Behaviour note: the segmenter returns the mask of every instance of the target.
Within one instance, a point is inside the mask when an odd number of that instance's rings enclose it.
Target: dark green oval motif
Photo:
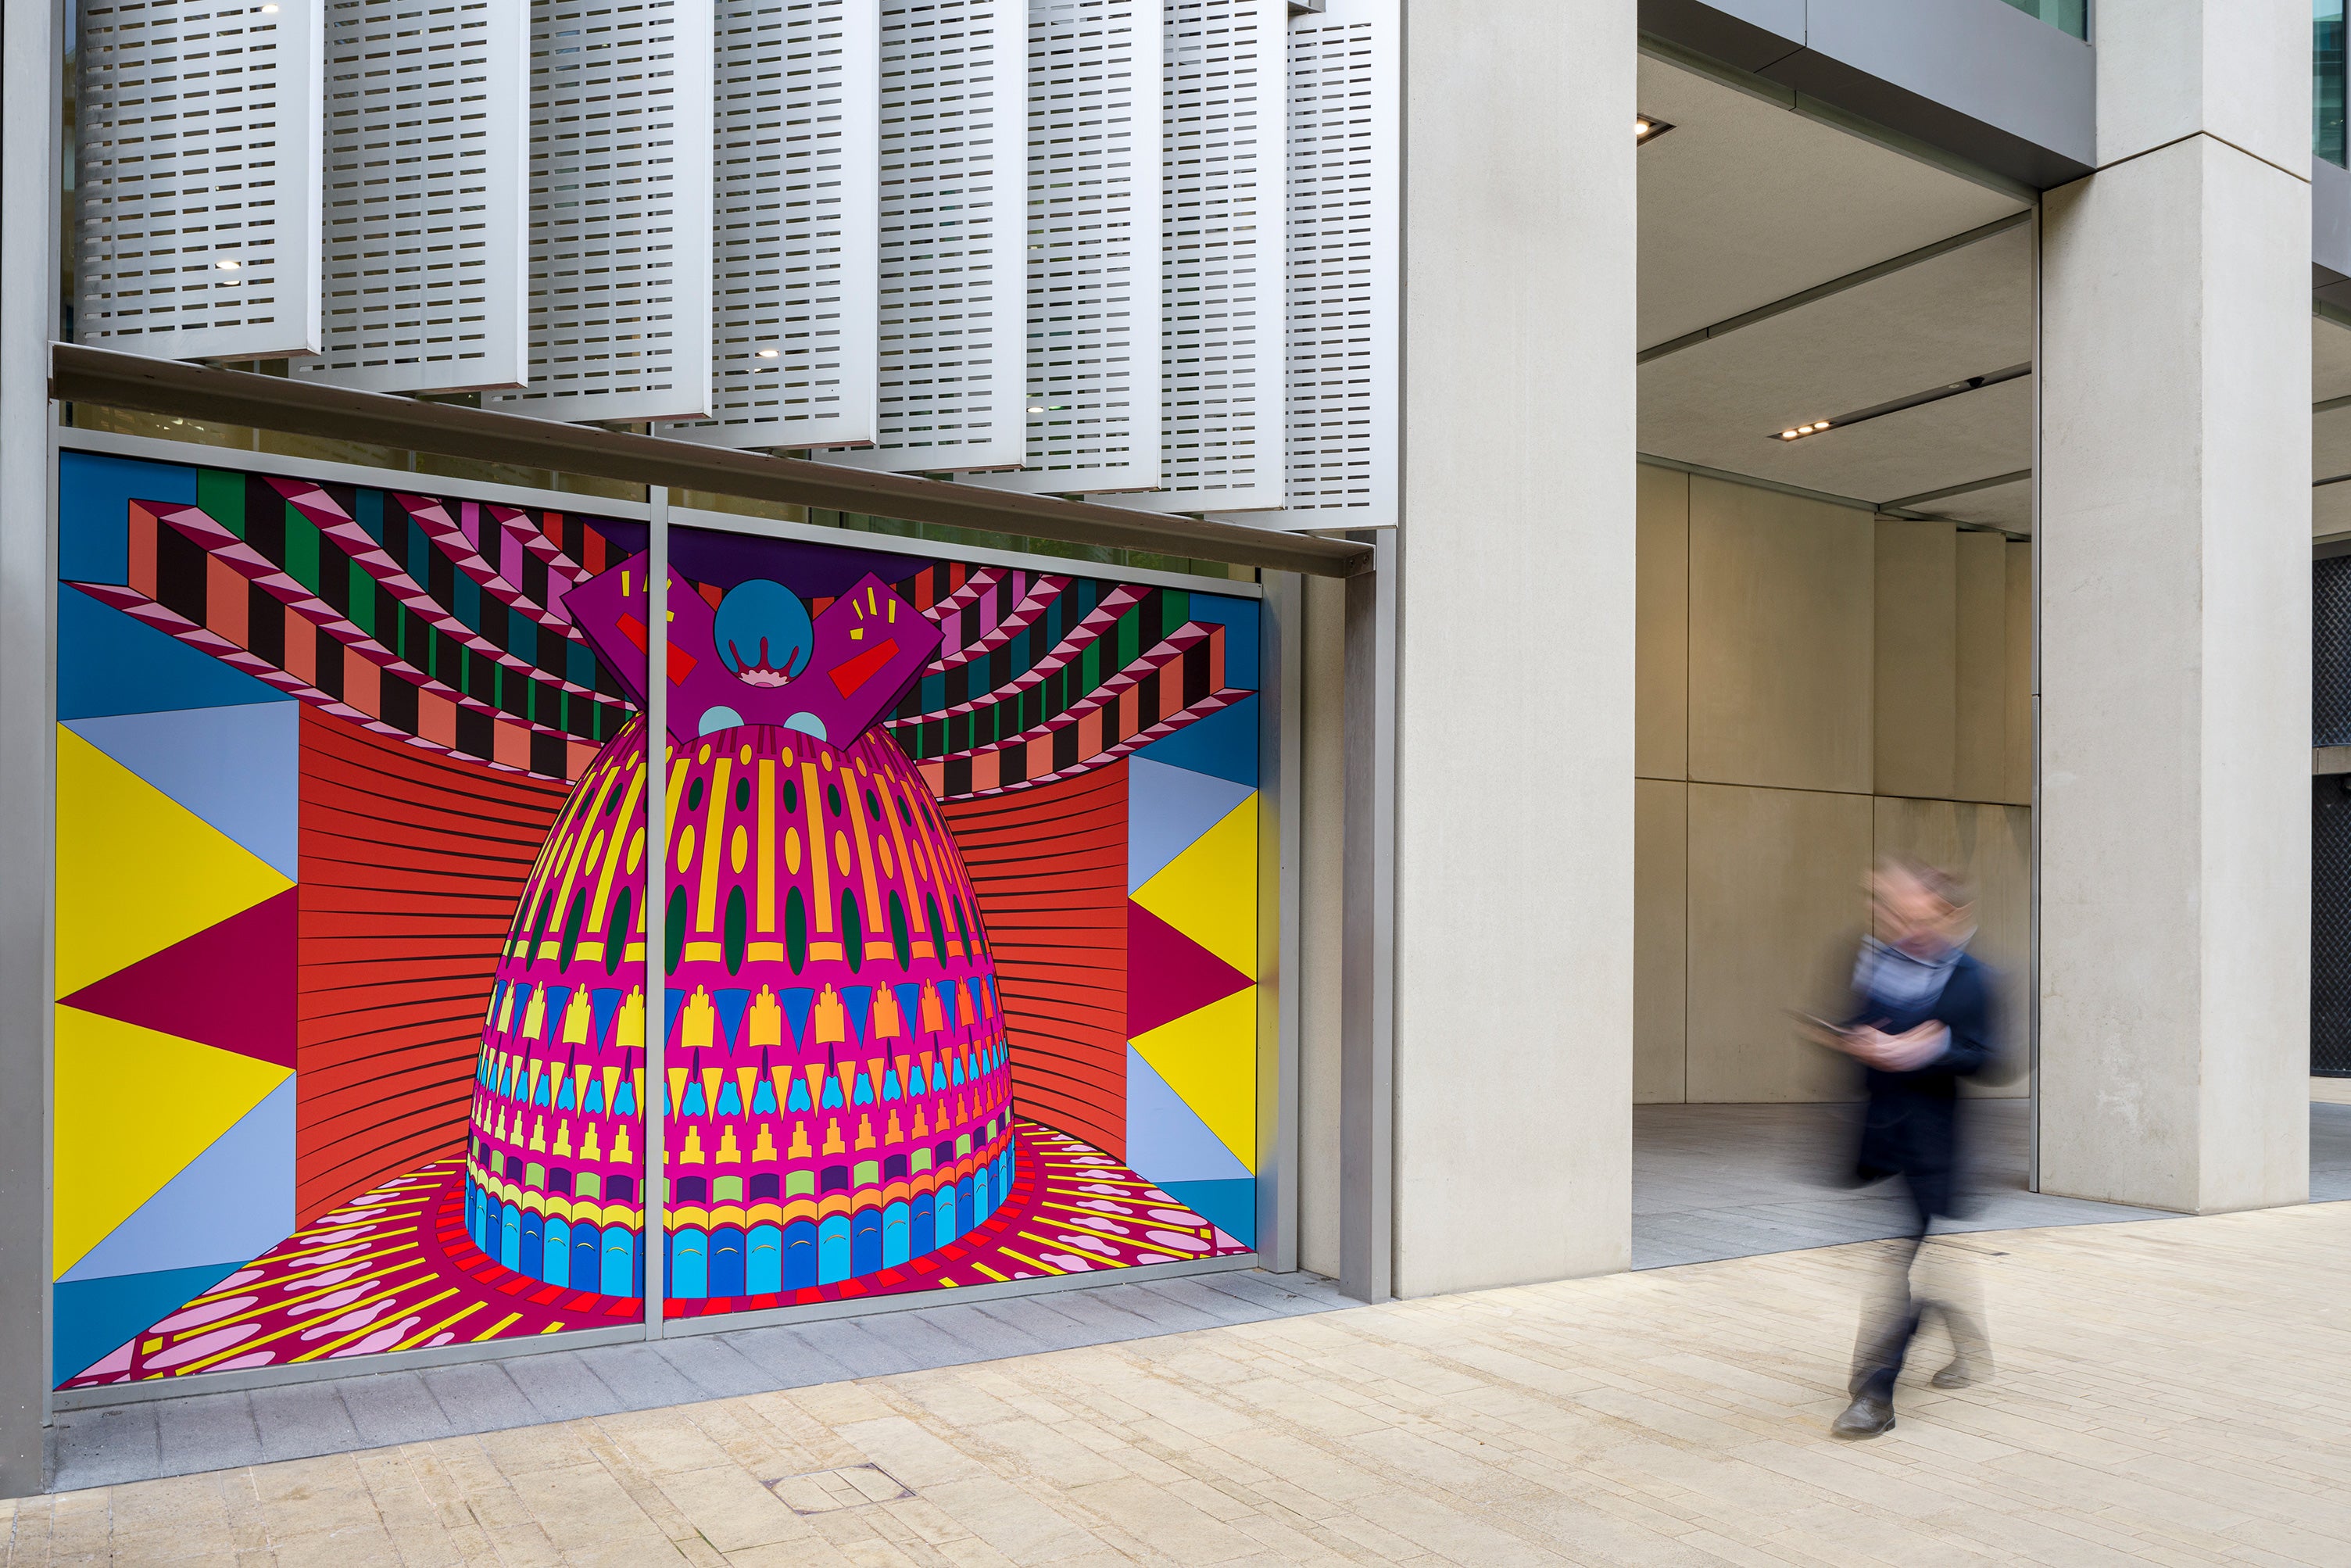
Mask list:
[[[789,779],[783,785],[782,795],[783,806],[787,813],[796,813],[798,810],[798,793],[796,785]]]
[[[853,974],[861,969],[864,952],[864,938],[860,924],[857,904],[853,893],[844,892],[841,898],[841,920],[845,957]]]
[[[684,888],[673,889],[666,905],[664,938],[665,953],[665,972],[674,975],[678,967],[684,940],[686,915],[686,896]]]
[[[610,924],[604,949],[604,964],[608,974],[615,974],[624,954],[630,931],[632,904],[632,891],[624,887],[619,892]]]
[[[890,896],[890,921],[893,954],[898,966],[902,970],[908,966],[911,958],[911,938],[905,907],[899,893],[893,890]]]
[[[739,972],[745,954],[747,928],[747,914],[743,888],[738,885],[730,891],[726,908],[723,933],[723,953],[727,970],[731,975]]]
[[[686,802],[688,810],[698,810],[703,802],[705,787],[704,780],[697,777],[690,780]]]
[[[786,904],[784,924],[788,960],[795,975],[802,969],[807,955],[807,925],[806,913],[800,890],[796,887],[789,891]]]
[[[735,797],[736,810],[747,811],[750,800],[750,783],[747,777],[737,781]]]
[[[826,787],[826,802],[831,814],[836,817],[840,816],[843,810],[842,798],[837,784],[829,783]]]
[[[575,956],[586,912],[588,892],[583,888],[578,892],[565,918],[558,956],[559,968],[569,969]]]

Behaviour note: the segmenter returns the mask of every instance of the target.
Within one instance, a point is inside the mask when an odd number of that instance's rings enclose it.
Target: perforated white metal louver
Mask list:
[[[1169,512],[1277,508],[1283,501],[1283,193],[1287,0],[1166,0],[1163,65],[1162,491],[1124,497],[1119,504]]]
[[[1396,0],[1331,0],[1326,11],[1297,19],[1290,41],[1288,188],[1287,506],[1238,519],[1263,527],[1390,527],[1397,521],[1398,92]]]
[[[895,471],[949,471],[1018,467],[1023,460],[1026,0],[882,0],[879,286],[880,428],[874,448],[831,452],[828,461]]]
[[[520,386],[527,368],[528,0],[326,0],[322,350],[288,367],[295,377],[387,392]]]
[[[534,0],[531,28],[528,386],[521,392],[484,395],[484,404],[553,419],[624,421],[703,417],[710,398],[711,0]]]
[[[319,336],[319,205],[321,50],[319,0],[90,0],[78,14],[75,338],[81,342],[172,359],[271,358],[315,350]]]
[[[711,419],[665,427],[663,434],[735,448],[871,443],[877,430],[876,286],[880,0],[716,0],[713,312]]]
[[[1161,122],[1158,99],[1163,27],[1161,0],[1029,0],[1025,466],[1018,472],[974,476],[977,481],[1034,493],[1155,488],[1160,482],[1161,423],[1159,402]]]

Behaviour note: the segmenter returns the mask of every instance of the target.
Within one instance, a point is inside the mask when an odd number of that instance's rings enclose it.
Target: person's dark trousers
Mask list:
[[[1909,1347],[1918,1329],[1927,1305],[1913,1295],[1912,1272],[1931,1223],[1931,1217],[1913,1194],[1911,1229],[1889,1249],[1891,1267],[1881,1300],[1864,1320],[1856,1342],[1849,1393],[1857,1397],[1865,1391],[1890,1401]]]

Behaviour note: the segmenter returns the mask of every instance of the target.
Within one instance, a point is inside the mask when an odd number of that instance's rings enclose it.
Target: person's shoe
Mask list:
[[[1988,1357],[1979,1358],[1962,1354],[1931,1376],[1930,1383],[1935,1388],[1949,1390],[1963,1388],[1990,1377],[1991,1370]]]
[[[1873,1437],[1892,1429],[1896,1423],[1892,1399],[1872,1391],[1864,1391],[1852,1403],[1832,1424],[1831,1436],[1841,1439],[1855,1440]]]

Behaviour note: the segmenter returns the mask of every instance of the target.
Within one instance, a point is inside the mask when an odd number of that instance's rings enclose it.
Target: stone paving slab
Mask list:
[[[141,1442],[210,1448],[237,1468],[0,1503],[7,1564],[561,1563],[647,1565],[1395,1563],[1965,1564],[2341,1564],[2351,1557],[2351,1435],[2338,1393],[2351,1379],[2341,1304],[2351,1292],[2351,1206],[2323,1206],[2208,1218],[1987,1233],[1954,1243],[1980,1273],[1998,1356],[1991,1380],[1951,1394],[1905,1382],[1896,1429],[1865,1445],[1832,1441],[1855,1315],[1886,1249],[1874,1242],[1373,1307],[1282,1312],[1185,1332],[266,1464],[247,1404],[186,1402],[160,1429],[150,1406]],[[427,1423],[400,1399],[369,1395],[305,1416],[325,1435],[339,1421]],[[1055,1333],[1050,1299],[985,1308],[1010,1333]],[[935,1329],[995,1351],[967,1310]],[[577,1366],[549,1385],[553,1401],[585,1399]]]

